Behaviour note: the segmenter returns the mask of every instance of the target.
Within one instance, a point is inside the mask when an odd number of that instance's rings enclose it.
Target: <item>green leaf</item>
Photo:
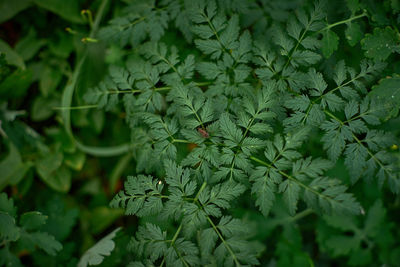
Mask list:
[[[7,63],[13,65],[23,70],[26,68],[25,65],[23,58],[8,45],[5,41],[1,40],[0,41],[0,53],[5,53]]]
[[[218,65],[214,63],[208,62],[199,62],[201,63],[197,64],[197,70],[206,78],[212,80],[210,79],[215,79],[221,72],[221,71]]]
[[[163,207],[162,198],[161,200],[163,186],[162,182],[149,176],[140,175],[136,177],[129,176],[127,181],[125,183],[125,190],[120,191],[113,199],[110,204],[110,206],[115,208],[120,207],[125,209],[125,215],[136,215],[140,217],[147,216],[159,213]]]
[[[353,22],[348,25],[345,31],[345,36],[350,46],[354,46],[362,39],[363,35],[363,33],[359,24]]]
[[[56,152],[54,153],[50,153],[46,155],[44,155],[41,159],[37,161],[36,166],[37,169],[39,174],[45,179],[49,177],[51,173],[56,171],[61,165],[63,160],[63,154],[60,152]]]
[[[37,39],[36,34],[37,36],[36,31],[32,28],[31,28],[28,34],[15,45],[15,50],[25,61],[29,60],[46,44],[46,40],[42,39]]]
[[[5,248],[0,249],[0,265],[9,267],[13,266],[18,267],[22,267],[24,266],[16,255],[15,255],[8,249],[4,247]]]
[[[0,240],[3,241],[16,241],[19,239],[20,235],[20,231],[19,227],[16,226],[16,223],[14,218],[8,214],[2,211],[0,211]]]
[[[98,265],[103,262],[105,256],[109,256],[114,249],[115,248],[115,244],[113,240],[118,232],[122,229],[121,228],[117,228],[106,236],[104,237],[100,240],[93,246],[84,253],[80,259],[78,265],[78,267],[85,267],[89,265]]]
[[[329,58],[332,54],[333,52],[337,50],[339,41],[339,37],[336,34],[336,33],[330,30],[327,31],[323,33],[322,44],[322,52],[325,58]]]
[[[399,52],[400,46],[400,40],[397,32],[389,27],[384,28],[375,28],[372,34],[366,34],[365,38],[361,41],[362,49],[366,50],[364,54],[366,57],[374,59],[376,61],[382,61],[386,59],[394,52]]]
[[[71,154],[64,154],[64,161],[66,165],[74,170],[78,171],[82,170],[83,167],[86,161],[86,154],[83,153],[79,151],[75,152],[77,153]]]
[[[393,242],[390,236],[390,227],[385,220],[386,209],[382,205],[381,200],[377,200],[369,209],[366,217],[363,218],[364,226],[365,227],[359,226],[360,218],[354,217],[324,216],[324,222],[330,227],[324,226],[322,223],[318,228],[318,242],[328,249],[329,252],[333,257],[349,255],[349,263],[357,265],[362,264],[367,264],[371,263],[371,254],[375,246],[379,246],[380,242],[384,242],[387,246]],[[336,231],[329,231],[332,227]],[[381,225],[387,225],[386,229]]]
[[[55,107],[59,106],[59,101],[55,98],[46,98],[41,96],[37,96],[39,97],[36,97],[32,104],[31,117],[33,121],[41,121],[45,120],[49,118],[53,115],[55,111]]]
[[[386,210],[383,205],[381,200],[377,200],[371,208],[369,209],[367,217],[365,221],[364,230],[369,236],[374,237],[378,235],[380,231],[380,227],[385,224],[385,220]]]
[[[69,34],[64,32],[58,31],[60,32],[55,32],[58,38],[48,43],[49,50],[52,51],[50,52],[61,59],[57,59],[56,64],[61,64],[62,67],[66,62],[61,60],[66,60],[73,51],[74,47],[74,38],[72,34]],[[93,53],[98,53],[99,50],[101,51],[101,49],[97,49],[93,49]],[[94,65],[98,62],[94,62],[92,64]],[[96,73],[98,72],[93,72]]]
[[[316,69],[310,69],[308,73],[309,83],[308,87],[312,89],[316,89],[317,90],[316,92],[312,92],[312,95],[322,95],[326,89],[327,88],[327,84],[324,79],[323,75],[315,70]]]
[[[307,50],[303,51],[300,51],[298,50],[293,53],[292,58],[294,62],[291,64],[295,67],[298,67],[298,65],[304,65],[306,66],[315,64],[319,61],[321,60],[321,56],[318,54],[312,51]]]
[[[132,252],[140,257],[144,254],[151,260],[154,261],[161,257],[161,256],[166,254],[167,249],[167,245],[165,241],[166,239],[166,232],[161,230],[159,226],[150,223],[146,223],[145,225],[140,226],[136,234],[137,240],[133,240],[132,245],[131,243]],[[177,257],[173,255],[169,256],[173,259]]]
[[[327,152],[330,159],[336,161],[342,153],[344,149],[346,144],[346,140],[352,140],[351,131],[346,127],[341,128],[339,122],[333,120],[329,121],[325,121],[321,126],[321,129],[325,130],[326,132],[321,140],[324,142],[324,149],[327,149]]]
[[[70,188],[71,184],[71,173],[69,169],[62,165],[63,159],[63,153],[59,152],[48,153],[48,154],[44,156],[36,162],[36,169],[41,179],[52,188],[57,191],[63,192],[67,192]]]
[[[47,233],[43,232],[35,232],[31,233],[23,232],[21,235],[21,243],[22,243],[29,248],[33,250],[36,246],[41,249],[45,251],[48,255],[54,256],[58,253],[57,252],[61,251],[63,247],[61,243],[56,240],[53,236]]]
[[[224,237],[225,242],[216,247],[213,255],[216,259],[219,265],[223,264],[223,262],[227,263],[231,262],[231,266],[245,264],[252,265],[254,266],[260,264],[259,263],[256,257],[256,251],[250,242],[247,241],[245,237],[249,235],[251,232],[249,228],[245,223],[238,219],[227,216],[223,216],[216,227],[218,232]]]
[[[115,66],[111,66],[109,70],[111,78],[117,85],[120,89],[133,89],[132,86],[134,81],[134,77],[131,76],[129,72],[125,69],[120,67]]]
[[[220,43],[216,40],[195,40],[195,43],[198,49],[200,49],[204,54],[209,55],[210,55],[211,59],[217,59],[221,56],[222,52],[223,51]]]
[[[79,210],[76,208],[69,209],[66,205],[67,200],[63,200],[59,195],[54,197],[49,198],[45,206],[42,211],[49,216],[46,222],[46,224],[41,227],[41,231],[44,231],[52,235],[61,242],[65,240],[70,234],[74,226],[77,222],[79,215]]]
[[[4,97],[5,99],[23,97],[26,93],[27,89],[28,89],[32,82],[32,78],[33,74],[31,70],[29,69],[18,69],[15,71],[10,75],[5,78],[0,84],[0,96]]]
[[[228,142],[226,143],[230,146],[233,146],[239,144],[242,138],[242,133],[240,129],[231,121],[228,114],[224,113],[220,118],[219,120],[219,124],[221,131],[223,135],[227,140]]]
[[[297,184],[289,180],[286,180],[280,184],[279,189],[280,192],[283,192],[283,198],[289,211],[289,212],[292,216],[295,215],[297,209],[297,205],[299,198],[300,190],[300,186]]]
[[[325,177],[320,177],[315,179],[309,184],[304,196],[305,200],[309,206],[313,208],[314,210],[321,211],[326,214],[343,214],[347,215],[352,214],[358,215],[361,209],[360,205],[356,200],[352,194],[346,193],[347,187],[341,184],[339,180]]]
[[[257,199],[255,203],[259,208],[263,215],[267,217],[275,201],[275,194],[277,190],[275,183],[272,180],[270,176],[276,175],[278,174],[270,174],[268,169],[265,167],[258,167],[251,176],[251,180],[254,181],[252,188],[252,193],[256,195]],[[270,171],[273,172],[273,170]]]
[[[0,211],[1,211],[10,215],[13,217],[17,216],[16,215],[16,211],[17,211],[16,207],[14,207],[14,202],[12,198],[8,198],[7,194],[3,192],[4,193],[0,193]]]
[[[379,100],[387,111],[388,113],[386,119],[393,117],[395,117],[399,114],[400,106],[400,76],[396,75],[395,76],[386,78],[381,80],[378,85],[373,86],[371,90],[368,95]]]
[[[334,256],[343,255],[349,254],[352,250],[356,250],[360,244],[360,240],[349,237],[348,236],[338,235],[339,236],[334,236],[330,238],[327,242],[327,246],[331,249],[333,250],[333,254]]]
[[[60,82],[62,77],[62,73],[58,69],[53,67],[53,66],[46,65],[42,70],[41,72],[41,76],[39,80],[39,88],[43,96],[46,97],[53,93],[57,87]]]
[[[353,14],[355,14],[359,9],[360,11],[361,6],[359,2],[359,0],[347,0],[346,3],[348,7],[352,13]]]
[[[42,8],[46,9],[58,15],[68,21],[75,23],[83,23],[83,19],[80,15],[80,9],[79,2],[77,1],[73,1],[53,0],[33,0],[34,3]]]
[[[230,202],[240,196],[246,189],[243,185],[233,182],[229,181],[224,183],[213,186],[211,190],[205,190],[200,194],[199,199],[203,206],[206,213],[212,216],[216,217],[220,217],[221,213],[220,209],[228,209],[230,206]]]
[[[46,223],[48,217],[47,216],[40,213],[41,212],[34,211],[30,211],[32,212],[27,212],[21,215],[20,222],[21,226],[26,230],[33,230],[38,229],[38,228]]]
[[[235,49],[237,45],[236,42],[239,36],[239,29],[240,31],[239,24],[239,18],[236,14],[230,18],[230,19],[227,24],[227,26],[224,30],[223,32],[220,36],[220,40],[225,49]]]
[[[1,172],[0,181],[0,190],[3,190],[6,186],[11,184],[13,185],[17,184],[21,181],[32,166],[32,162],[22,162],[22,158],[20,153],[13,143],[9,142],[9,147],[10,151],[6,158],[3,159],[0,163],[0,174]]]
[[[0,0],[0,23],[2,23],[10,19],[23,10],[27,8],[31,5],[31,0],[18,0],[14,1],[4,0]]]

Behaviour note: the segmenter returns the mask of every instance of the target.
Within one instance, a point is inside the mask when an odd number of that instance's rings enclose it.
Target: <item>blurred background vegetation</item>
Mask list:
[[[134,170],[130,154],[119,157],[102,158],[88,155],[78,149],[74,141],[64,128],[61,116],[62,105],[61,100],[63,90],[73,74],[75,66],[89,45],[87,57],[76,85],[75,106],[85,105],[82,98],[85,88],[96,85],[107,70],[107,65],[121,60],[123,51],[116,48],[84,40],[89,36],[94,15],[92,12],[99,9],[101,1],[25,0],[1,0],[0,5],[0,146],[0,190],[12,197],[19,214],[33,210],[38,211],[48,216],[47,222],[39,229],[52,235],[63,244],[63,250],[54,258],[39,250],[29,251],[23,245],[11,247],[23,264],[39,266],[76,266],[80,256],[99,239],[119,225],[135,225],[135,218],[122,217],[123,211],[109,208],[109,202],[115,192],[121,188],[121,179]],[[71,111],[71,118],[74,131],[85,144],[106,146],[129,141],[129,131],[125,125],[123,114],[106,114],[102,111],[83,107]],[[118,253],[124,252],[128,236],[119,236],[115,257],[107,259],[116,263],[125,261]],[[106,6],[104,12],[106,20],[119,10],[124,3],[115,0],[112,5]]]

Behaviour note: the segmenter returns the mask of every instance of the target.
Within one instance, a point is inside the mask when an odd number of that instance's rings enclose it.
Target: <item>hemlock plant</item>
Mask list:
[[[130,54],[122,66],[111,66],[107,78],[85,94],[85,101],[107,110],[116,109],[120,102],[132,134],[132,150],[135,156],[137,175],[128,178],[123,189],[112,199],[111,206],[125,208],[125,215],[136,215],[143,220],[129,246],[136,258],[130,266],[149,266],[153,264],[164,266],[235,266],[260,264],[259,258],[264,248],[252,240],[249,222],[231,215],[231,209],[239,205],[256,207],[267,218],[277,198],[281,198],[288,213],[294,217],[300,205],[324,216],[344,216],[365,214],[364,209],[347,187],[374,179],[379,186],[398,194],[400,189],[398,165],[394,156],[387,150],[396,142],[393,135],[380,129],[379,124],[398,114],[384,102],[399,102],[396,88],[390,100],[370,88],[387,65],[382,61],[399,49],[399,36],[391,28],[377,29],[361,41],[367,58],[360,60],[357,67],[351,67],[340,57],[332,59],[327,67],[323,57],[328,58],[339,48],[339,39],[334,27],[341,25],[347,27],[345,34],[350,46],[355,46],[361,33],[359,21],[368,14],[353,1],[348,19],[327,24],[324,2],[317,2],[301,5],[292,11],[289,7],[279,20],[268,7],[276,3],[245,1],[162,1],[156,5],[134,2],[126,8],[124,15],[113,20],[99,32],[99,38],[122,47],[130,46]],[[351,178],[348,185],[339,179],[327,176],[326,172],[342,160]],[[310,142],[321,149],[317,153],[310,152]]]
[[[399,145],[400,69],[399,61],[400,37],[398,29],[400,10],[398,1],[377,2],[352,0],[329,3],[324,1],[180,0],[126,0],[114,10],[103,0],[90,22],[93,28],[84,41],[88,43],[78,59],[61,96],[61,120],[68,140],[79,150],[89,155],[100,156],[130,155],[121,160],[113,177],[119,174],[132,156],[134,165],[121,190],[114,196],[109,206],[125,213],[122,232],[118,228],[103,238],[82,255],[78,266],[96,265],[113,266],[112,260],[102,262],[115,248],[125,261],[123,266],[329,266],[335,264],[358,266],[397,266],[400,261],[399,203],[400,183]],[[130,132],[130,141],[113,147],[97,147],[85,145],[73,132],[72,113],[74,90],[82,107],[97,108],[90,111],[97,117],[99,110],[123,117]],[[108,74],[90,89],[77,85],[90,55],[91,41],[107,47]],[[111,240],[122,234],[131,239],[126,247]],[[110,21],[99,27],[108,7],[114,12]],[[52,239],[55,247],[50,252],[60,249],[58,241]],[[106,117],[105,125],[115,123]],[[54,183],[45,182],[56,190]]]

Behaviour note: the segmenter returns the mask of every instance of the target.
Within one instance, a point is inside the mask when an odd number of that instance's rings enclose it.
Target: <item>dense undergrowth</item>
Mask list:
[[[180,0],[63,1],[59,0],[0,0],[0,198],[0,266],[258,266],[398,266],[400,261],[400,155],[399,151],[400,123],[400,32],[400,2],[396,0],[377,1],[369,0],[324,1]]]

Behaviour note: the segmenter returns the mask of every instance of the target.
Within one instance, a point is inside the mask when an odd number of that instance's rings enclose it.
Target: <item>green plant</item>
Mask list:
[[[400,177],[399,129],[400,86],[399,35],[398,26],[400,7],[398,1],[345,0],[341,1],[221,0],[173,0],[73,1],[66,5],[71,17],[62,12],[62,2],[36,0],[29,3],[8,6],[14,15],[32,4],[69,20],[68,30],[52,43],[38,30],[40,23],[25,30],[28,35],[14,46],[0,42],[0,48],[6,57],[0,57],[0,93],[8,102],[0,105],[0,131],[8,152],[0,163],[0,168],[6,175],[0,178],[0,187],[16,198],[36,200],[22,209],[49,213],[49,222],[42,227],[64,245],[55,258],[36,251],[30,257],[36,266],[50,261],[52,265],[151,266],[331,266],[397,266],[400,259],[399,243]],[[27,88],[39,88],[32,103],[28,121],[20,98],[29,96]],[[31,195],[34,188],[44,192],[59,191],[51,197]],[[80,235],[69,235],[78,217]],[[76,17],[78,7],[88,7],[96,13],[85,9]],[[36,175],[46,184],[31,182]],[[53,68],[54,64],[65,66],[61,72]],[[51,126],[42,132],[39,122]],[[127,174],[123,189],[119,179]],[[62,228],[55,230],[54,226],[62,222]]]
[[[377,29],[361,41],[366,55],[376,61],[360,60],[355,68],[348,66],[339,52],[335,58],[330,56],[339,48],[339,37],[335,30],[346,25],[346,36],[350,47],[356,45],[361,38],[361,27],[358,21],[369,15],[357,2],[352,2],[350,17],[333,23],[326,23],[326,8],[321,1],[297,7],[294,13],[283,14],[282,23],[265,9],[268,26],[261,30],[255,18],[261,3],[249,2],[230,4],[223,1],[163,1],[156,6],[145,2],[126,7],[126,16],[116,18],[100,31],[99,37],[122,46],[131,45],[131,52],[125,63],[110,67],[108,78],[85,94],[85,101],[107,110],[120,110],[120,101],[132,131],[132,148],[136,161],[136,172],[151,174],[129,177],[123,190],[111,201],[111,207],[124,207],[126,215],[135,215],[144,219],[129,247],[141,261],[134,261],[133,266],[152,265],[181,266],[212,265],[223,266],[256,265],[263,249],[257,242],[251,242],[251,231],[247,230],[248,223],[231,216],[233,207],[240,206],[252,209],[255,205],[267,219],[276,198],[282,198],[290,215],[295,216],[300,201],[318,214],[342,214],[359,215],[364,209],[341,180],[326,176],[327,172],[343,160],[350,175],[350,185],[355,185],[362,176],[364,181],[374,179],[381,189],[384,184],[394,193],[399,193],[399,165],[389,148],[397,142],[392,134],[383,131],[378,126],[396,115],[399,102],[396,90],[389,90],[395,99],[395,105],[382,105],[383,91],[369,89],[380,73],[391,70],[382,61],[398,49],[399,37],[392,28]],[[184,31],[183,25],[190,25],[190,34]],[[323,57],[331,59],[328,66],[324,65]],[[316,146],[323,147],[319,152],[309,149]],[[184,38],[175,33],[181,29]],[[177,29],[166,28],[174,24]],[[189,150],[185,144],[193,144]]]
[[[46,252],[47,254],[54,255],[62,249],[62,245],[51,235],[46,232],[37,231],[46,223],[47,217],[39,212],[34,211],[23,213],[19,219],[19,224],[16,223],[17,213],[12,199],[9,199],[5,193],[0,193],[0,220],[1,224],[0,233],[0,241],[2,247],[0,251],[1,258],[0,265],[17,266],[21,265],[20,260],[15,255],[10,252],[11,247],[15,246],[20,250],[33,250],[36,246]]]

